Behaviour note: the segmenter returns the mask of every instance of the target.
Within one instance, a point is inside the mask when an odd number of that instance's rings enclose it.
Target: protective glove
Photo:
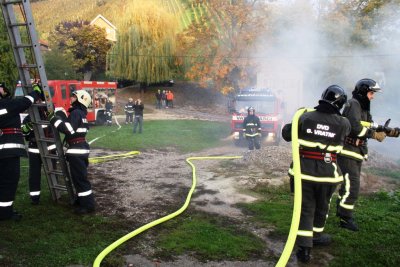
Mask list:
[[[46,115],[47,115],[47,119],[48,121],[52,121],[55,117],[55,115],[54,111],[48,111]]]
[[[396,128],[392,129],[389,133],[388,131],[387,136],[392,137],[399,137],[400,133],[400,128]]]
[[[33,91],[37,92],[40,97],[41,100],[44,101],[45,101],[44,93],[40,85],[35,83],[36,84],[32,84]]]
[[[24,124],[21,127],[22,133],[25,135],[30,133],[33,129],[33,124],[32,122],[28,122]]]
[[[386,133],[384,132],[378,132],[374,131],[372,134],[372,138],[378,140],[376,141],[382,142],[386,137]]]

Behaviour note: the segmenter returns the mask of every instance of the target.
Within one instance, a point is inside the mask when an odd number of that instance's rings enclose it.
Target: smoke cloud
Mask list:
[[[317,103],[323,90],[333,84],[337,84],[346,89],[349,98],[356,82],[363,78],[371,78],[379,82],[382,88],[382,93],[377,94],[371,105],[371,112],[376,123],[383,124],[388,118],[392,118],[391,127],[400,127],[400,111],[399,107],[400,87],[400,77],[399,73],[400,59],[400,19],[398,6],[387,5],[377,11],[374,17],[374,26],[369,33],[359,37],[368,39],[373,46],[363,45],[362,39],[357,42],[353,33],[357,25],[349,19],[335,12],[329,1],[297,0],[299,1],[277,1],[268,4],[268,26],[259,36],[257,52],[252,57],[258,59],[257,87],[267,87],[283,96],[288,108],[289,120],[298,107],[314,107]],[[400,138],[388,138],[382,143],[378,143],[372,139],[370,143],[371,147],[381,153],[387,154],[397,159],[400,158]],[[355,43],[362,44],[356,47]]]

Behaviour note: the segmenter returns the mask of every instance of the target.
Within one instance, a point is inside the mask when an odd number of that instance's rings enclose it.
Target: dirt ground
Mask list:
[[[247,152],[245,148],[232,145],[217,147],[196,153],[181,154],[172,149],[154,150],[141,151],[139,156],[89,166],[89,172],[98,205],[98,212],[106,216],[116,215],[133,222],[133,230],[152,221],[167,215],[179,209],[184,203],[192,183],[192,169],[185,160],[189,157],[214,156],[244,156],[240,159],[222,159],[194,160],[193,163],[196,167],[197,187],[188,208],[229,218],[243,228],[255,234],[266,242],[268,249],[262,258],[273,257],[279,258],[286,240],[279,241],[270,238],[268,234],[271,230],[262,228],[252,225],[245,215],[235,205],[239,203],[255,201],[257,197],[245,191],[258,186],[273,186],[281,184],[288,180],[286,173],[291,160],[291,154],[290,145],[286,143],[279,146],[264,145],[260,151]],[[276,262],[260,260],[245,262],[233,262],[229,261],[215,262],[200,262],[189,255],[180,256],[171,261],[155,260],[151,258],[154,249],[151,245],[155,240],[147,240],[148,244],[142,244],[147,248],[139,255],[126,255],[127,266],[138,266],[143,267],[158,266],[163,267],[186,266],[225,266],[242,267],[275,266]],[[188,105],[166,110],[155,110],[148,106],[149,112],[145,113],[144,120],[159,119],[181,119],[185,118],[209,120],[227,120],[227,115],[222,112],[217,112]],[[399,186],[396,182],[386,178],[362,174],[362,192],[374,192],[383,188],[389,190]],[[308,266],[327,266],[332,256],[320,249],[313,252],[321,259]],[[92,149],[91,157],[106,155],[117,152],[97,149]],[[395,168],[400,168],[393,162],[387,159],[386,167]],[[293,256],[287,266],[298,266]],[[372,162],[381,155],[372,153]],[[116,116],[120,124],[124,121],[123,116]]]

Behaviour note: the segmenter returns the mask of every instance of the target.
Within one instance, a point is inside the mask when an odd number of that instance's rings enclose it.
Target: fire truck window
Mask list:
[[[108,98],[109,98],[111,102],[115,103],[115,89],[111,88],[108,88]]]
[[[74,84],[70,84],[69,87],[70,91],[70,95],[72,95],[73,92],[76,91],[76,85]]]
[[[61,85],[62,100],[63,99],[67,99],[66,85]]]
[[[274,113],[274,101],[267,101],[263,100],[265,101],[237,101],[237,106],[236,110],[237,110],[241,113],[247,113],[247,108],[250,107],[254,107],[256,111],[256,115],[258,113],[268,113],[266,114]]]

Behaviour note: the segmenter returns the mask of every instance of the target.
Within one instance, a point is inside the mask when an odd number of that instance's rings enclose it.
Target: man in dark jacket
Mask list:
[[[248,116],[244,119],[243,123],[243,127],[244,135],[248,143],[248,147],[250,151],[255,149],[253,148],[260,149],[261,145],[260,143],[261,135],[261,123],[259,118],[255,114],[255,110],[253,107],[249,107],[248,110]]]
[[[73,92],[71,99],[71,103],[72,107],[69,110],[69,114],[68,118],[63,118],[59,116],[52,114],[49,115],[50,123],[56,127],[58,131],[65,134],[65,139],[68,147],[65,153],[70,168],[71,178],[78,195],[76,211],[74,212],[78,214],[86,214],[95,211],[95,202],[91,184],[87,177],[88,158],[90,152],[90,148],[85,138],[88,132],[89,128],[88,122],[86,117],[87,113],[87,109],[91,103],[91,97],[89,93],[84,90],[78,90]]]
[[[6,220],[11,219],[16,220],[20,220],[22,216],[17,212],[13,210],[13,204],[20,176],[20,156],[26,156],[26,152],[23,137],[21,130],[21,122],[19,114],[23,112],[31,106],[35,102],[42,97],[42,89],[37,85],[33,85],[33,91],[24,97],[17,99],[11,99],[10,91],[7,89],[4,83],[0,83],[0,171],[0,220]]]
[[[139,99],[135,101],[134,108],[135,117],[134,118],[134,122],[133,133],[136,133],[137,126],[139,125],[139,133],[142,133],[143,115],[144,106],[140,99]]]
[[[345,140],[345,145],[338,158],[338,163],[344,175],[344,181],[339,191],[339,195],[337,203],[337,216],[340,217],[340,227],[353,231],[358,231],[358,227],[354,220],[353,215],[354,206],[358,196],[360,184],[361,163],[368,158],[368,152],[367,139],[372,138],[382,142],[386,136],[385,132],[377,132],[361,125],[361,121],[372,122],[372,117],[370,113],[370,102],[374,97],[374,93],[381,90],[378,84],[372,79],[362,79],[356,83],[355,88],[352,93],[353,98],[348,101],[343,111],[343,116],[349,120],[351,125],[351,131]]]
[[[345,137],[350,133],[350,125],[349,121],[341,116],[340,110],[346,101],[347,97],[344,91],[340,86],[331,85],[323,93],[319,105],[315,107],[315,111],[305,113],[300,116],[298,124],[298,139],[299,143],[302,189],[302,205],[299,228],[297,234],[297,240],[298,250],[296,254],[298,259],[302,262],[306,262],[310,261],[311,249],[314,245],[326,245],[330,243],[331,239],[328,234],[323,234],[324,227],[329,209],[329,204],[332,196],[338,184],[343,181],[343,176],[336,162],[337,154],[342,150]],[[291,124],[286,124],[281,132],[285,141],[291,141]],[[294,174],[292,164],[289,173],[292,183]]]

